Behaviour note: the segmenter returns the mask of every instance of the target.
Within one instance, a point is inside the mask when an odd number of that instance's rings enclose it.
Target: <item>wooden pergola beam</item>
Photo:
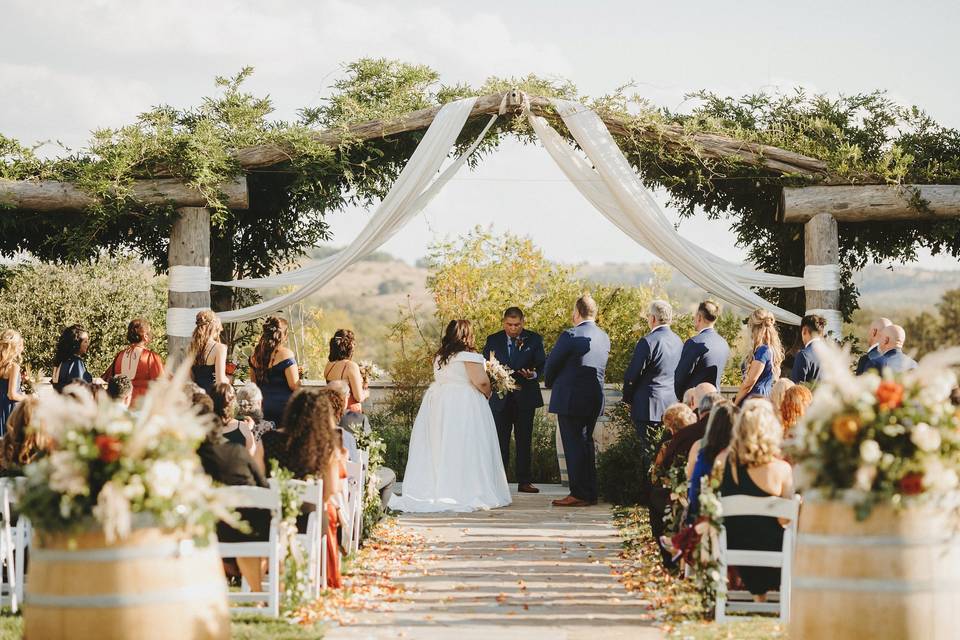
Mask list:
[[[0,210],[10,209],[40,212],[83,211],[98,204],[97,199],[70,183],[32,180],[17,181],[0,179]],[[172,178],[136,180],[131,187],[133,199],[142,204],[171,204],[177,207],[205,207],[208,203],[203,194],[180,180]],[[225,202],[228,207],[234,209],[245,209],[249,207],[249,197],[245,175],[221,184],[219,188],[226,198]]]
[[[804,223],[821,213],[828,213],[840,222],[917,220],[960,217],[960,185],[871,185],[839,186],[815,186],[795,188],[784,188],[780,217],[785,223]],[[927,204],[922,211],[911,204],[911,200],[917,192]]]

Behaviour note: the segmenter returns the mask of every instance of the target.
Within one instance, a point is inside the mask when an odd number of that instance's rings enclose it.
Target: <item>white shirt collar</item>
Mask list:
[[[698,335],[703,333],[707,331],[714,330],[714,328],[713,326],[709,326],[702,329],[698,332]]]
[[[595,320],[584,320],[575,326],[578,327],[585,324],[591,323],[595,323]]]
[[[820,337],[815,337],[813,338],[804,344],[804,348],[808,347],[809,345],[815,341],[823,339]]]

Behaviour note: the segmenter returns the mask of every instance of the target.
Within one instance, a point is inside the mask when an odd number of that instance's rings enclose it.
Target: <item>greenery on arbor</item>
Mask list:
[[[102,204],[83,214],[7,213],[0,218],[0,253],[8,255],[25,250],[42,259],[83,260],[108,251],[136,250],[163,270],[167,236],[174,215],[169,206],[138,206],[129,195],[134,179],[171,174],[199,188],[214,211],[213,279],[262,276],[295,261],[304,249],[328,238],[326,215],[349,204],[371,204],[386,193],[424,132],[420,131],[363,141],[347,139],[336,149],[321,145],[312,134],[321,129],[340,129],[369,119],[386,119],[468,95],[478,95],[517,87],[532,94],[577,99],[624,120],[629,133],[618,141],[648,187],[666,189],[680,213],[729,219],[738,239],[761,269],[796,275],[803,271],[802,227],[776,222],[782,186],[815,183],[955,183],[960,181],[960,132],[940,126],[918,108],[898,105],[881,92],[831,98],[797,91],[784,95],[755,94],[732,98],[704,92],[690,94],[692,109],[681,113],[653,106],[624,88],[594,99],[580,94],[573,83],[539,78],[491,78],[480,87],[441,84],[438,74],[429,67],[382,59],[362,59],[349,64],[324,105],[302,109],[293,122],[271,120],[272,102],[245,91],[243,84],[253,70],[246,68],[232,78],[217,78],[219,93],[194,108],[155,107],[124,128],[96,130],[88,148],[60,158],[43,161],[33,150],[12,139],[0,137],[0,179],[63,179],[102,199]],[[849,273],[871,261],[910,260],[921,246],[935,253],[960,254],[960,220],[929,220],[839,226],[845,314],[856,307],[856,292]],[[821,176],[784,175],[740,160],[707,158],[691,136],[695,132],[715,133],[795,151],[825,160],[829,171]],[[232,153],[239,148],[272,143],[288,151],[289,161],[247,172],[252,204],[248,210],[226,210],[216,185],[243,172]],[[500,120],[473,161],[477,162],[507,135],[533,140],[523,118]],[[802,289],[763,291],[770,300],[795,311],[803,310]],[[231,290],[214,288],[214,307],[223,309],[249,300],[235,300]],[[677,125],[690,136],[667,143],[655,134]],[[483,125],[479,117],[463,132],[462,145]],[[916,197],[914,205],[922,211],[925,203]]]

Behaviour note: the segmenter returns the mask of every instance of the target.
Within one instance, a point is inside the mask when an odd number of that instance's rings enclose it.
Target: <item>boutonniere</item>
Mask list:
[[[515,344],[518,351],[522,351],[524,346],[524,340],[522,336],[515,339]]]

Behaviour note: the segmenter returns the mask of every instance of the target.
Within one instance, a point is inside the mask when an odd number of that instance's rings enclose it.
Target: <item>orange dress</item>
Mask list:
[[[342,583],[340,571],[340,557],[337,532],[340,525],[338,509],[331,499],[326,500],[325,507],[328,520],[327,545],[327,588],[342,588]],[[340,465],[339,476],[341,480],[346,479],[347,475],[345,466],[341,461]]]
[[[135,362],[131,360],[132,349],[128,348],[118,353],[110,366],[101,378],[107,381],[115,375],[127,375],[130,379],[133,387],[131,405],[135,403],[137,399],[146,393],[149,383],[163,375],[164,369],[161,357],[156,353],[146,348],[142,348],[139,359]]]

